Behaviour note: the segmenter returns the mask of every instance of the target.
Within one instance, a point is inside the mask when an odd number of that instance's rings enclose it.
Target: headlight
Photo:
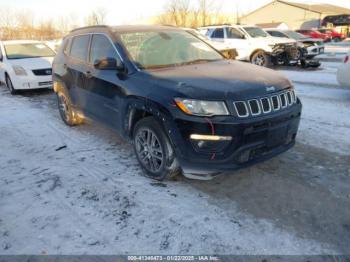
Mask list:
[[[23,76],[27,75],[27,74],[24,68],[20,66],[14,66],[12,67],[16,75]]]
[[[229,115],[229,113],[224,102],[222,101],[208,101],[196,100],[188,99],[176,98],[175,101],[177,105],[181,110],[187,114],[191,115],[204,116],[225,115]]]

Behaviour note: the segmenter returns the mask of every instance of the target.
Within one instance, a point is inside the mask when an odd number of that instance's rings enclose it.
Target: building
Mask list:
[[[289,27],[286,23],[280,22],[276,22],[274,23],[258,23],[255,25],[259,26],[259,27],[264,29],[275,28],[283,30],[285,30],[289,29]]]
[[[283,23],[287,25],[290,29],[300,29],[298,28],[307,29],[317,28],[321,27],[322,19],[327,16],[333,15],[337,15],[350,14],[350,9],[345,8],[329,4],[314,4],[310,5],[306,4],[291,2],[280,0],[275,0],[271,2],[240,18],[240,22],[244,24],[250,24]]]

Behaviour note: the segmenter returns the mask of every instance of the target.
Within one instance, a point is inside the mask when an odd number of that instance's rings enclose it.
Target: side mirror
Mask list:
[[[104,58],[102,59],[96,59],[94,62],[94,66],[96,69],[103,70],[112,70],[123,71],[124,69],[124,65],[119,61],[118,61],[114,58]]]

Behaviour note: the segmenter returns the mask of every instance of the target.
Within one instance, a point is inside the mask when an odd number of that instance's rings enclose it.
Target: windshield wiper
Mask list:
[[[221,59],[197,59],[195,60],[194,60],[186,62],[181,63],[178,65],[188,65],[201,63],[205,63],[210,62],[218,61]]]
[[[172,67],[176,67],[186,65],[196,64],[217,61],[218,61],[222,59],[197,59],[192,61],[177,63],[173,64],[159,65],[155,65],[143,66],[140,68],[145,70],[149,69],[159,69]]]

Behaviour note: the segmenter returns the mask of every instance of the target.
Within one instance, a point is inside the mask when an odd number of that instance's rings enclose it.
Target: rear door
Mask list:
[[[73,105],[78,108],[84,111],[86,110],[87,102],[87,95],[85,87],[86,83],[86,77],[85,73],[88,69],[87,61],[88,59],[88,52],[90,40],[91,35],[84,35],[74,36],[71,41],[70,50],[67,61],[66,68],[68,73],[69,81],[65,81],[72,84],[68,88]]]
[[[93,117],[115,128],[119,128],[120,124],[120,116],[119,116],[121,100],[123,96],[123,89],[122,87],[123,81],[118,78],[116,70],[100,70],[94,67],[94,62],[106,58],[113,58],[120,61],[121,59],[116,50],[116,48],[111,39],[106,34],[94,34],[92,35],[89,59],[89,66],[87,74],[89,75],[86,82],[86,89],[89,94],[88,97],[88,104],[87,109]]]

